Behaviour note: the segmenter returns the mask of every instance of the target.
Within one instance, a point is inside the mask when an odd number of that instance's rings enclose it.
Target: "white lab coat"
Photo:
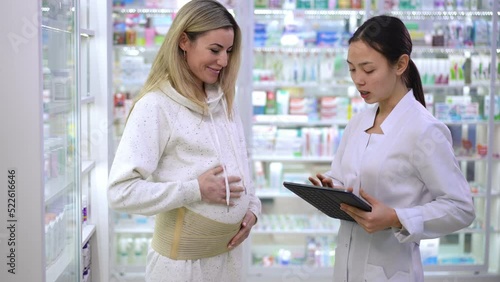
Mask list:
[[[419,282],[424,281],[419,246],[420,239],[436,238],[469,226],[475,217],[475,213],[469,186],[461,171],[455,158],[449,129],[441,122],[436,119],[415,99],[411,89],[400,101],[381,125],[384,134],[369,134],[365,131],[373,126],[377,107],[370,108],[354,116],[347,126],[328,175],[333,178],[335,184],[353,188],[357,195],[360,188],[383,203],[395,209],[403,228],[399,229],[389,229],[369,234],[356,223],[342,221],[339,232],[335,258],[334,282],[352,281],[357,282],[392,281]]]

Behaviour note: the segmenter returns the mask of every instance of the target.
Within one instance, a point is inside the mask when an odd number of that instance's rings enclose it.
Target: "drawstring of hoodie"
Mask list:
[[[242,165],[241,160],[239,157],[236,149],[237,147],[234,142],[234,138],[232,138],[231,132],[227,127],[228,124],[230,124],[228,117],[228,112],[227,105],[225,100],[223,100],[222,103],[225,115],[226,122],[224,125],[226,129],[227,133],[229,137],[231,146],[237,162],[238,169],[240,173],[244,190],[246,196],[247,192],[246,185],[244,175],[241,169],[242,169]]]
[[[219,161],[220,161],[223,167],[223,173],[225,181],[226,195],[226,203],[228,211],[229,213],[230,195],[230,191],[228,179],[226,166],[222,158],[222,151],[219,138],[214,124],[214,121],[213,116],[209,108],[209,110],[208,110],[211,121],[211,126],[214,132],[216,146],[214,145],[215,148],[219,157]],[[211,137],[210,138],[213,144],[214,142]]]
[[[211,122],[211,126],[215,137],[214,138],[210,137],[211,142],[216,150],[219,157],[219,161],[220,161],[224,171],[223,172],[225,182],[226,190],[226,203],[229,212],[230,196],[230,190],[228,178],[227,173],[226,165],[222,157],[222,149],[219,137],[216,130],[214,121],[212,113],[209,108],[208,112],[210,117]],[[230,132],[227,127],[227,124],[229,124],[227,106],[224,99],[222,101],[225,117],[225,121],[224,125],[225,129],[230,141],[231,148],[235,157],[237,164],[238,169],[241,176],[242,183],[244,188],[245,194],[247,194],[246,183],[245,185],[244,175],[241,170],[241,161],[236,152],[236,148],[235,142]]]

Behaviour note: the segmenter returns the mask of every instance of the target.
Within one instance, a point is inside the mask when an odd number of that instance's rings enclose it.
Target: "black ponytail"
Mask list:
[[[410,58],[408,66],[403,78],[405,83],[408,88],[412,88],[415,99],[421,103],[425,108],[427,106],[426,105],[424,93],[421,78],[418,69],[413,61]]]

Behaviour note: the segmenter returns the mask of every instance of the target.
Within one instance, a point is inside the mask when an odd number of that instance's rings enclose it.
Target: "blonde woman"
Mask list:
[[[218,1],[204,0],[194,0],[185,4],[178,12],[153,64],[148,78],[131,111],[110,172],[108,192],[108,199],[111,209],[134,214],[155,215],[155,228],[147,260],[146,281],[241,281],[244,260],[241,243],[247,238],[261,211],[261,203],[255,195],[248,165],[247,152],[240,117],[234,105],[235,85],[240,64],[241,42],[241,31],[233,16]]]

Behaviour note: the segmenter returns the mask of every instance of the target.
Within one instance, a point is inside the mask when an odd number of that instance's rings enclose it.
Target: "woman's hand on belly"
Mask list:
[[[228,245],[228,249],[232,249],[236,247],[242,243],[249,235],[252,228],[256,223],[256,216],[249,210],[247,210],[245,217],[244,217],[239,231],[231,240]]]
[[[237,176],[229,176],[227,177],[229,188],[229,204],[228,202],[225,178],[223,174],[223,166],[217,166],[217,167],[210,169],[198,177],[198,182],[199,184],[202,201],[213,204],[228,204],[233,207],[234,203],[231,199],[236,199],[241,197],[241,193],[245,190],[241,185],[235,185],[241,181],[241,178]]]

